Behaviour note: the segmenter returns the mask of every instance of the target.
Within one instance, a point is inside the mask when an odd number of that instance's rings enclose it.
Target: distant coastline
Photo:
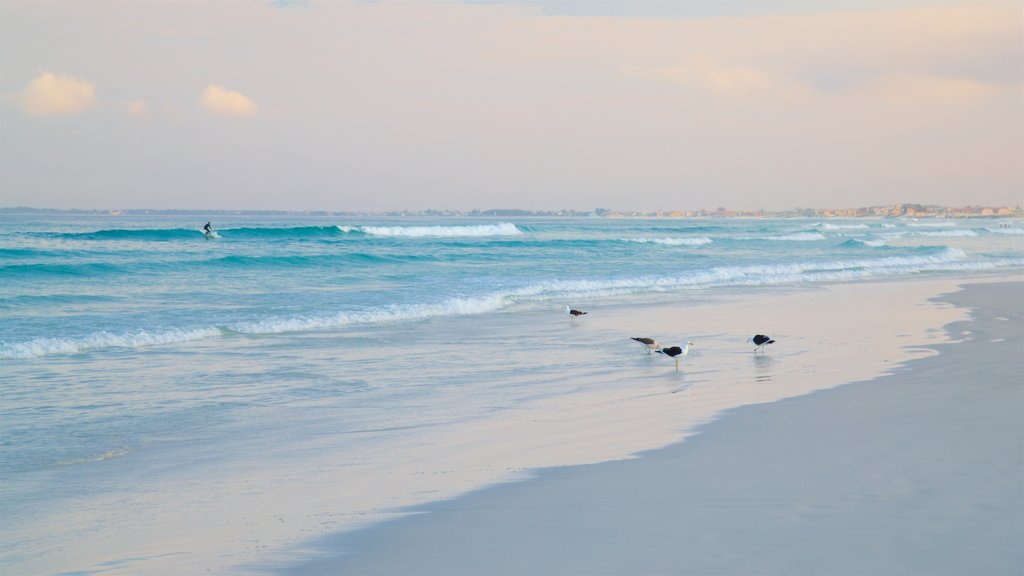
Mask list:
[[[996,207],[978,206],[951,207],[915,204],[894,204],[890,205],[853,208],[796,208],[778,211],[717,208],[713,210],[656,210],[620,211],[598,208],[589,211],[571,209],[539,211],[518,209],[428,210],[380,211],[333,211],[325,210],[303,211],[268,210],[136,209],[59,209],[24,207],[0,208],[0,213],[31,213],[35,212],[81,214],[136,215],[154,214],[161,215],[293,215],[324,216],[388,216],[507,217],[594,217],[617,218],[869,218],[915,217],[928,218],[1024,217],[1022,206],[1000,206]]]

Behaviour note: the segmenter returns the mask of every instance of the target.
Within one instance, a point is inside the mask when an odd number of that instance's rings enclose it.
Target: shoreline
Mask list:
[[[1021,281],[955,280],[962,288],[939,299],[962,310],[970,305],[972,318],[943,323],[942,338],[916,344],[918,356],[880,374],[811,392],[724,410],[681,441],[623,460],[546,468],[519,482],[496,484],[455,498],[412,507],[409,514],[352,532],[329,535],[303,548],[299,563],[262,565],[260,572],[326,574],[506,574],[765,573],[769,574],[862,573],[937,573],[1018,574],[1024,565],[1019,546],[1024,518],[1021,418],[1024,396],[1020,385],[1010,386],[1010,375],[1023,373],[1019,342]],[[1002,312],[976,294],[989,292],[1002,298]]]
[[[304,412],[302,434],[286,445],[265,442],[278,432],[273,424],[243,438],[231,467],[245,473],[227,473],[218,465],[157,484],[159,492],[100,494],[81,507],[56,507],[50,515],[17,514],[10,520],[10,541],[31,543],[23,558],[6,558],[4,564],[38,573],[99,572],[110,574],[262,573],[334,552],[316,547],[321,538],[355,537],[439,505],[565,467],[631,461],[701,434],[704,426],[727,417],[736,406],[762,405],[882,375],[908,360],[935,355],[933,346],[951,340],[941,326],[966,317],[966,309],[928,299],[963,283],[1024,280],[1021,275],[982,275],[956,278],[922,278],[675,293],[658,298],[595,300],[588,316],[576,322],[545,306],[530,306],[514,313],[424,320],[417,325],[415,353],[393,357],[373,377],[375,388],[411,392],[387,419],[407,423],[397,428],[384,421],[352,422],[336,419],[332,409]],[[404,326],[382,325],[349,332],[298,334],[287,339],[290,362],[322,366],[323,375],[379,366],[380,343],[405,341],[409,334]],[[674,371],[672,359],[644,353],[629,336],[694,339],[698,349]],[[745,339],[752,331],[765,331],[781,339],[766,356],[753,356]],[[77,536],[57,557],[46,551],[54,524]],[[194,347],[198,362],[223,360],[228,342]],[[172,354],[126,355],[122,369],[133,369],[138,358],[176,365]],[[238,341],[231,344],[279,354],[275,339]],[[114,457],[111,467],[159,465],[163,462]],[[94,531],[96,522],[118,527],[114,534]],[[180,502],[180,512],[158,508],[168,501]],[[445,369],[433,370],[431,358],[444,358]],[[128,545],[115,534],[133,534]],[[501,346],[500,357],[488,354]]]

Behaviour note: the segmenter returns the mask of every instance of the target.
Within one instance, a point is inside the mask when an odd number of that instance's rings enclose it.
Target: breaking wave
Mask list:
[[[916,231],[915,235],[931,237],[976,237],[979,235],[972,230],[964,229],[955,229],[953,230],[923,231]]]
[[[793,283],[842,281],[857,279],[903,277],[925,272],[960,271],[979,271],[1024,266],[1024,259],[969,260],[963,251],[953,248],[925,249],[929,252],[916,255],[769,265],[723,266],[694,270],[676,275],[565,280],[551,279],[530,284],[487,292],[474,296],[448,298],[438,302],[374,307],[366,309],[297,316],[271,317],[224,326],[213,326],[197,329],[140,330],[118,334],[102,331],[83,338],[39,338],[24,342],[0,342],[0,358],[21,359],[60,354],[74,354],[106,348],[138,348],[216,338],[230,333],[257,335],[344,328],[348,326],[422,320],[437,317],[484,314],[522,303],[662,292],[732,286],[766,286]]]
[[[137,348],[185,342],[206,339],[221,335],[222,331],[218,328],[210,327],[190,330],[172,329],[152,332],[144,330],[119,334],[103,331],[97,332],[83,338],[39,338],[25,342],[15,343],[0,342],[0,358],[13,359],[21,359],[60,354],[61,355],[75,354],[100,349],[123,347],[128,348]]]
[[[339,226],[338,229],[345,233],[358,232],[373,236],[400,237],[475,237],[498,236],[509,236],[523,234],[513,223],[497,223],[499,224],[455,226]]]
[[[844,246],[857,247],[861,246],[876,247],[881,247],[886,246],[885,240],[877,239],[849,238],[841,244]]]
[[[798,232],[796,233],[774,236],[770,236],[762,238],[746,238],[749,239],[762,239],[774,241],[816,241],[825,240],[827,237],[819,232]]]
[[[1008,227],[1003,227],[999,228],[985,228],[988,232],[997,234],[1014,235],[1024,235],[1024,228]]]
[[[217,229],[221,239],[298,238],[322,238],[339,237],[351,234],[361,234],[373,236],[434,237],[451,237],[468,236],[472,237],[517,235],[522,233],[513,223],[498,223],[492,224],[445,226],[384,226],[362,225],[355,226],[343,225],[287,227],[248,227]],[[51,236],[73,240],[115,240],[160,241],[203,240],[203,231],[179,228],[174,229],[115,229],[90,232],[56,234]]]
[[[684,245],[687,246],[698,246],[712,243],[712,239],[705,237],[692,238],[684,237],[670,237],[666,238],[632,238],[624,239],[621,241],[639,243],[651,243],[663,245],[674,246]]]
[[[815,228],[827,230],[859,229],[867,229],[870,227],[866,224],[861,223],[855,224],[839,224],[823,223],[819,223],[814,226]]]

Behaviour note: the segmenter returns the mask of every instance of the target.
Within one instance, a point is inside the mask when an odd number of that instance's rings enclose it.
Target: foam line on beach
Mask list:
[[[95,350],[111,348],[138,348],[195,341],[221,336],[223,332],[220,328],[209,327],[191,330],[175,329],[156,331],[141,330],[117,334],[105,331],[100,331],[82,338],[43,338],[17,343],[0,343],[0,358],[13,359],[23,359],[62,354],[75,354]]]
[[[449,316],[478,315],[502,310],[518,304],[671,292],[720,287],[781,285],[808,282],[815,284],[856,280],[910,276],[917,273],[943,271],[970,272],[998,270],[1001,261],[974,262],[963,251],[953,248],[943,248],[921,255],[763,266],[720,267],[668,277],[640,277],[585,280],[551,280],[502,291],[432,303],[384,306],[370,309],[298,316],[274,317],[192,329],[142,329],[120,333],[101,331],[79,338],[67,337],[40,338],[22,342],[0,342],[0,359],[23,359],[62,354],[72,354],[114,347],[138,348],[216,338],[232,333],[261,335],[343,328],[351,326],[413,321]],[[1007,258],[1003,264],[1008,267],[1024,267],[1024,261]]]

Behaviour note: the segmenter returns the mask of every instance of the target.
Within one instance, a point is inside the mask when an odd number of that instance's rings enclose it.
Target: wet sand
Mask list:
[[[627,460],[547,469],[528,480],[497,485],[454,499],[416,507],[413,514],[348,533],[327,536],[308,545],[302,561],[272,568],[288,574],[418,574],[422,575],[581,574],[1024,574],[1024,324],[1024,282],[973,283],[941,300],[972,309],[970,319],[947,325],[952,343],[927,345],[939,354],[912,360],[881,377],[773,402],[731,409],[680,443]]]

